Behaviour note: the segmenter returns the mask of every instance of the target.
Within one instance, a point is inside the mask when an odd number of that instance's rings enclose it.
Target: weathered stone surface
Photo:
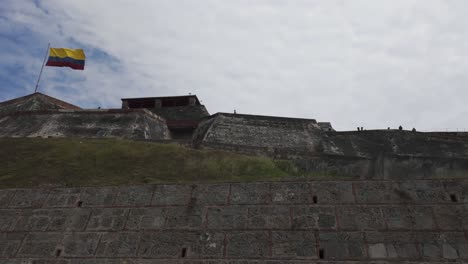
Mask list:
[[[164,140],[170,139],[170,133],[166,123],[163,119],[147,110],[143,109],[115,109],[81,110],[75,109],[71,110],[49,109],[44,109],[40,111],[20,112],[4,114],[0,120],[0,137],[44,137],[42,138],[52,137],[111,138],[143,139]]]
[[[151,233],[146,233],[142,236],[142,240],[138,255],[138,256],[160,258],[177,258],[184,257],[205,258],[220,257],[223,255],[224,243],[224,236],[222,233],[212,232],[181,232],[163,231],[165,232]]]
[[[217,207],[208,209],[207,220],[208,225],[207,225],[209,229],[245,229],[247,225],[248,208],[244,207],[234,206],[236,207]]]
[[[0,258],[3,258],[12,257],[15,255],[19,248],[26,234],[24,233],[19,232],[17,233],[0,233]],[[0,260],[1,263],[1,259]]]
[[[406,181],[400,183],[398,190],[405,193],[409,196],[409,200],[415,203],[434,203],[449,202],[450,200],[442,184],[438,181]]]
[[[440,239],[442,246],[442,253],[444,259],[468,259],[468,244],[467,239],[465,234],[460,232],[449,232],[441,234]]]
[[[188,185],[156,185],[154,191],[154,195],[151,204],[156,205],[187,205],[190,201],[192,189],[192,186]]]
[[[137,253],[137,250],[140,239],[140,234],[133,232],[121,232],[117,233],[107,233],[103,234],[101,240],[99,244],[96,252],[96,256],[101,257],[135,257]]]
[[[321,229],[327,230],[328,229],[336,229],[336,221],[335,212],[334,208],[330,207],[303,206],[293,207],[292,229],[312,229],[316,230]]]
[[[468,203],[468,180],[464,179],[466,180],[449,180],[444,182],[443,184],[448,195],[453,197],[450,198],[455,200],[452,202],[459,202]]]
[[[229,185],[225,184],[202,184],[200,185],[195,185],[193,190],[192,199],[195,199],[193,203],[200,205],[222,205],[227,204],[228,197],[229,193]]]
[[[122,230],[124,226],[127,219],[128,213],[128,209],[112,208],[102,208],[97,209],[93,209],[88,224],[86,228],[87,231],[113,231]]]
[[[279,204],[305,204],[312,203],[311,189],[309,183],[272,183],[271,188],[272,202]]]
[[[319,235],[320,250],[323,252],[323,259],[361,259],[366,258],[365,247],[363,236],[362,232],[320,232]]]
[[[468,229],[468,209],[466,205],[440,205],[438,206],[434,206],[434,212],[435,218],[437,222],[438,227],[444,230],[459,230]]]
[[[354,183],[356,199],[356,202],[362,204],[371,204],[392,203],[411,202],[411,196],[407,193],[399,190],[398,184],[394,182],[357,182],[359,183]]]
[[[115,197],[116,191],[114,187],[100,187],[102,188],[94,187],[88,187],[82,189],[82,194],[81,192],[80,200],[82,203],[82,207],[108,207],[112,206]]]
[[[419,254],[416,237],[413,233],[407,232],[402,233],[400,232],[366,232],[366,240],[369,246],[369,253],[371,258],[402,258],[411,259],[418,258]]]
[[[237,183],[235,184],[231,184],[230,204],[266,204],[270,203],[271,199],[270,190],[270,183]]]
[[[174,229],[192,229],[196,230],[198,229],[202,229],[203,220],[204,216],[203,215],[204,211],[199,207],[184,206],[182,207],[170,207],[164,208],[164,213],[166,220],[165,228]]]
[[[57,247],[58,247],[60,242],[63,238],[63,234],[59,233],[29,233],[26,237],[17,255],[19,257],[50,257],[55,256]]]
[[[48,196],[46,201],[44,207],[76,207],[78,206],[78,202],[80,199],[81,189],[77,188],[54,188],[56,189],[52,189]]]
[[[279,258],[295,259],[296,258],[317,258],[316,245],[316,240],[315,236],[313,232],[305,231],[273,231],[272,234],[272,257]]]
[[[160,229],[165,226],[166,218],[165,214],[163,212],[163,208],[142,208],[140,209],[131,209],[129,215],[126,225],[126,228],[130,230],[145,230]]]
[[[385,221],[382,213],[380,207],[354,206],[345,206],[337,208],[337,216],[339,219],[340,227],[344,229],[353,230],[378,230],[385,229]]]
[[[65,257],[89,257],[94,256],[96,251],[101,234],[97,233],[71,233],[65,235],[64,242],[63,251],[62,255]]]
[[[12,189],[0,189],[0,208],[7,208],[9,203],[13,197],[15,193],[16,190]]]
[[[49,190],[45,189],[17,189],[14,195],[14,196],[9,204],[9,207],[14,208],[37,208],[41,207],[46,199],[49,192]]]
[[[154,187],[152,186],[126,186],[124,187],[119,187],[116,199],[113,206],[145,206],[150,205]]]
[[[14,225],[11,230],[18,231],[83,231],[86,226],[91,210],[89,209],[78,208],[76,209],[44,209],[26,210],[22,210],[15,225]]]
[[[433,212],[432,208],[428,206],[400,206],[382,207],[382,211],[387,224],[388,229],[412,229],[416,230],[421,229],[421,230],[426,229],[430,230],[435,228],[435,224]]]
[[[13,227],[17,220],[19,216],[19,213],[15,210],[0,210],[0,231],[8,231],[13,228]]]
[[[316,197],[316,203],[321,204],[345,204],[354,203],[355,199],[353,193],[353,187],[351,182],[311,182],[311,189],[312,195]]]
[[[47,195],[37,195],[43,202],[40,208],[32,207],[34,203],[18,201],[17,207],[6,201],[0,211],[0,263],[9,262],[17,264],[31,263],[80,264],[147,264],[152,263],[209,264],[309,264],[340,263],[345,264],[370,263],[375,264],[461,263],[468,260],[468,207],[463,201],[464,189],[454,184],[454,180],[387,181],[334,181],[231,184],[135,186],[116,188],[110,187],[100,188],[55,188]],[[283,197],[275,202],[268,200],[275,195]],[[22,193],[23,200],[32,196]]]
[[[421,250],[423,258],[436,259],[448,259],[453,260],[467,257],[466,239],[463,233],[458,233],[452,232],[450,233],[417,233],[418,240],[421,244]]]
[[[248,232],[232,232],[227,235],[228,244],[227,247],[227,256],[234,258],[260,258],[268,256],[268,244],[269,236],[267,232],[252,231]]]
[[[291,228],[291,211],[290,207],[277,205],[278,206],[257,206],[248,208],[247,227],[250,229],[287,229]]]

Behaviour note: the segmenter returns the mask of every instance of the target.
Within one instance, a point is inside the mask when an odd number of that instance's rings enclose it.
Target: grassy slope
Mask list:
[[[297,174],[297,169],[290,163],[286,161],[273,161],[266,158],[245,156],[221,151],[195,150],[172,144],[163,144],[111,139],[80,139],[0,138],[0,188],[23,187],[44,185],[63,186],[91,186],[137,184],[169,183],[208,182],[233,181],[270,180],[278,179],[285,176]]]

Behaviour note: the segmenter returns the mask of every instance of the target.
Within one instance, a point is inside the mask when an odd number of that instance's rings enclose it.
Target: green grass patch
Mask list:
[[[91,186],[170,183],[218,182],[275,180],[287,176],[295,176],[301,173],[290,161],[274,160],[266,158],[241,155],[228,152],[209,150],[197,150],[174,144],[166,144],[113,139],[27,138],[0,138],[0,188],[43,186]]]

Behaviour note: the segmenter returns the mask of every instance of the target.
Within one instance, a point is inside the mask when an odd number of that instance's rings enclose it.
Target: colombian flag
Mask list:
[[[85,60],[85,55],[83,49],[77,49],[55,48],[50,48],[49,57],[46,66],[69,67],[76,70],[84,70]]]

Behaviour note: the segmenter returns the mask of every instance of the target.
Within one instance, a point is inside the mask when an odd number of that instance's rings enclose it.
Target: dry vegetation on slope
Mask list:
[[[139,142],[115,139],[25,138],[0,138],[0,188],[39,186],[93,186],[139,184],[170,183],[213,182],[268,180],[279,179],[288,175],[298,175],[298,170],[288,161],[276,161],[265,158],[240,155],[222,151],[202,150],[196,150],[173,144],[165,144],[149,142]]]

